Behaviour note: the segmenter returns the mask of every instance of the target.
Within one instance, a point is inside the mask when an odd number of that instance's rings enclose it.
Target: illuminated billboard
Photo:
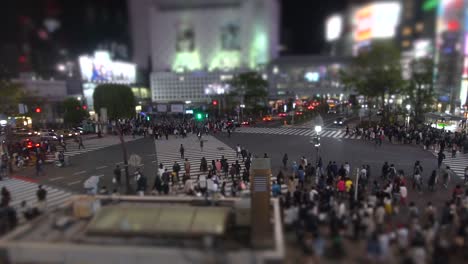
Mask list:
[[[330,17],[329,17],[326,22],[326,40],[329,41],[333,41],[339,38],[341,35],[343,27],[343,20],[342,16],[338,15],[334,15]]]
[[[394,36],[400,20],[401,4],[397,2],[383,2],[381,3],[375,3],[369,4],[357,9],[354,13],[353,18],[353,33],[355,42],[360,42],[380,38],[390,38]]]
[[[95,83],[117,83],[128,84],[135,83],[136,79],[136,69],[135,64],[127,63],[126,62],[112,61],[109,52],[105,51],[96,51],[93,57],[89,56],[79,56],[79,62],[82,79],[85,81]]]

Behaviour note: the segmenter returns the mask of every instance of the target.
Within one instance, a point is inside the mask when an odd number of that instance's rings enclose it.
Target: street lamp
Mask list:
[[[407,117],[407,126],[409,126],[410,122],[410,114],[411,106],[412,105],[408,104],[406,106],[407,112],[408,110]]]
[[[322,126],[318,125],[317,126],[316,125],[314,129],[318,136],[322,130]]]

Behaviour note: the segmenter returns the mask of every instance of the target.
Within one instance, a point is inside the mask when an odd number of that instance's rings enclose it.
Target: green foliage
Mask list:
[[[77,99],[73,98],[67,98],[62,104],[62,105],[64,112],[64,123],[68,125],[75,125],[80,123],[86,118],[89,116],[87,111],[83,109],[81,103]]]
[[[434,74],[434,63],[432,59],[426,58],[422,58],[424,59],[415,60],[411,62],[410,66],[412,75],[410,80],[407,84],[402,91],[403,94],[409,96],[407,103],[411,104],[414,110],[415,121],[418,123],[423,122],[423,114],[431,110],[435,101],[434,92],[433,82]]]
[[[241,101],[246,105],[246,109],[250,110],[253,112],[259,111],[265,108],[268,94],[267,87],[268,89],[268,82],[262,78],[261,74],[257,72],[248,72],[239,74],[233,78],[230,82],[231,85],[234,89],[230,92],[229,97],[240,97]]]
[[[109,119],[131,118],[135,116],[135,111],[136,101],[134,95],[130,87],[126,85],[116,84],[103,84],[96,87],[93,95],[94,105],[95,110],[98,114],[101,108],[107,108],[107,114]]]
[[[388,95],[398,93],[404,84],[401,74],[401,63],[399,50],[390,42],[374,42],[369,51],[360,53],[353,61],[347,71],[340,72],[341,80],[347,89],[354,90],[359,94],[366,96],[369,100],[373,98],[379,98],[381,107],[384,107],[384,100]],[[387,110],[388,109],[384,108],[384,119]]]
[[[18,112],[18,104],[22,102],[22,101],[25,96],[25,94],[20,84],[9,82],[11,81],[4,79],[0,79],[0,113],[8,116],[12,115],[16,115]]]

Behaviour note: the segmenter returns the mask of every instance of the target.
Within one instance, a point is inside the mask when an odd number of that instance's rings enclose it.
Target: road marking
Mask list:
[[[74,185],[80,183],[81,183],[81,179],[80,181],[71,182],[67,184],[69,186]]]
[[[75,173],[72,175],[77,175],[84,174],[87,172],[85,171],[80,171]]]
[[[96,171],[97,170],[103,169],[108,167],[106,166],[99,166],[101,167],[96,167]]]
[[[117,162],[116,165],[120,165],[125,163],[124,162]]]
[[[48,180],[50,181],[54,181],[65,178],[63,177],[55,177],[57,178],[52,178]]]
[[[105,175],[91,175],[93,176],[89,176],[91,177],[95,176],[96,177],[103,177]]]

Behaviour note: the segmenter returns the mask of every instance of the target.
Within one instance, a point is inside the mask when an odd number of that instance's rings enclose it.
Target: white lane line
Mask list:
[[[76,172],[72,175],[79,175],[84,174],[87,172],[85,171],[78,171],[80,172]]]
[[[103,169],[109,167],[107,166],[99,166],[101,167],[96,167],[96,171],[97,170]]]
[[[114,164],[119,165],[124,164],[124,162],[123,162],[118,162]]]
[[[81,179],[80,181],[76,181],[68,183],[67,185],[69,186],[81,183]]]
[[[54,181],[59,180],[65,178],[63,177],[55,177],[57,178],[52,178],[48,180],[50,181]]]

